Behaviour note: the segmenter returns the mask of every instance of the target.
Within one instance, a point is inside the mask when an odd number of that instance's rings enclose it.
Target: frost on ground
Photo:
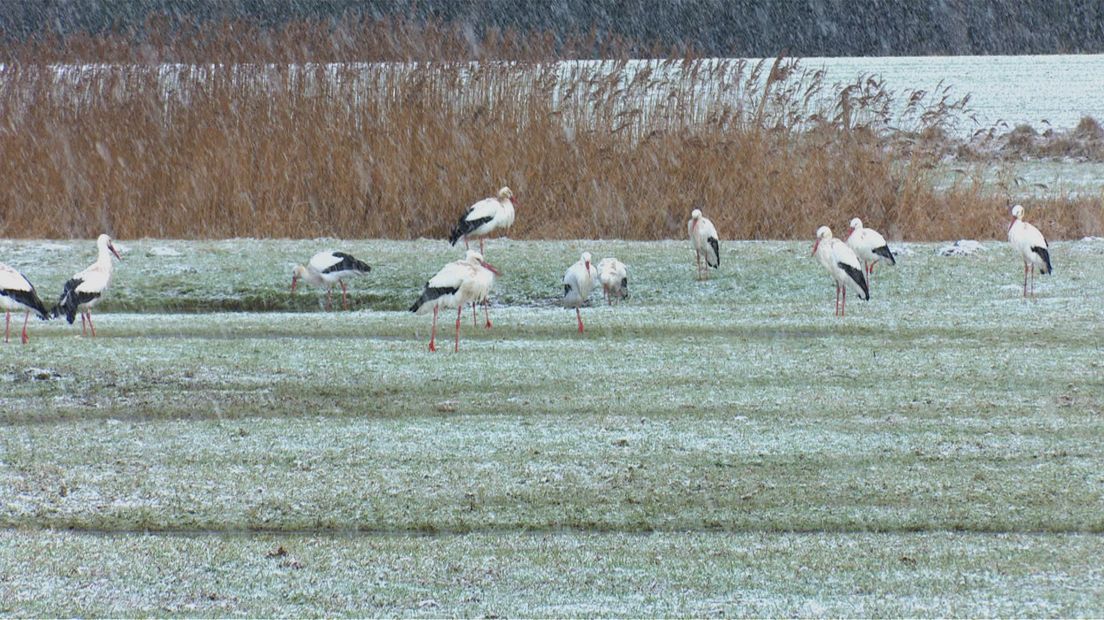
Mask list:
[[[289,296],[288,257],[310,256],[314,242],[236,240],[223,242],[133,241],[97,318],[98,339],[58,321],[32,324],[30,345],[6,344],[0,374],[0,566],[0,614],[9,615],[708,615],[1101,615],[1099,557],[1104,525],[1104,372],[1098,349],[1104,338],[1104,256],[1073,241],[1052,244],[1059,275],[1039,280],[1037,301],[1021,299],[1022,262],[1001,242],[965,261],[945,260],[927,243],[876,272],[871,302],[848,304],[847,318],[833,317],[834,287],[803,243],[725,243],[730,258],[708,283],[694,281],[693,254],[686,242],[563,241],[489,243],[488,258],[501,268],[490,330],[461,321],[461,352],[428,354],[429,318],[404,311],[430,274],[461,252],[441,242],[326,241],[363,258],[375,268],[352,285],[353,312],[318,312],[315,295]],[[598,302],[583,310],[587,333],[577,334],[573,311],[538,303],[557,295],[563,270],[584,250],[618,257],[633,268],[633,297],[614,308]],[[43,287],[58,287],[71,269],[53,259],[25,262]],[[41,258],[35,242],[0,242],[4,257]],[[223,312],[230,302],[282,312]],[[443,320],[439,339],[451,339],[453,324]],[[171,246],[180,257],[149,252]]]
[[[941,247],[938,251],[938,256],[969,256],[986,249],[982,244],[974,240],[959,240],[950,245]]]

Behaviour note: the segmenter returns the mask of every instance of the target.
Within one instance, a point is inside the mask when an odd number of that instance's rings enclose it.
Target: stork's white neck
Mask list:
[[[99,268],[110,272],[113,268],[112,255],[106,243],[100,243],[98,246],[98,254],[96,263]]]
[[[324,283],[321,275],[310,268],[303,267],[301,278],[312,285],[320,285]]]

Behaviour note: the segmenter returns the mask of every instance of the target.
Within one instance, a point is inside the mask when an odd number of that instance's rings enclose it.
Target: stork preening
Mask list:
[[[5,311],[5,343],[9,341],[11,312],[25,311],[25,318],[22,333],[22,344],[28,344],[27,326],[29,316],[32,311],[43,320],[47,320],[49,316],[48,311],[30,281],[20,272],[6,264],[0,263],[0,305]]]
[[[51,310],[51,315],[55,318],[64,314],[68,323],[73,324],[77,313],[81,314],[83,336],[86,332],[85,322],[93,338],[96,334],[91,315],[91,308],[98,304],[112,280],[114,266],[110,255],[122,260],[109,235],[101,234],[97,240],[98,256],[96,262],[84,270],[76,274],[66,282],[58,302]]]
[[[371,266],[347,253],[334,251],[323,251],[315,254],[306,266],[302,265],[296,265],[293,270],[293,276],[290,293],[295,294],[297,283],[300,279],[317,287],[327,286],[327,310],[332,309],[332,292],[334,284],[339,284],[342,291],[342,309],[348,309],[346,279],[363,275],[371,271]]]
[[[502,187],[495,196],[478,201],[467,209],[451,232],[449,238],[450,245],[455,245],[459,239],[463,237],[467,249],[469,238],[478,238],[480,242],[480,254],[484,253],[484,241],[486,237],[496,230],[510,228],[514,222],[516,202],[512,191],[507,187]]]
[[[833,237],[830,227],[822,226],[816,232],[816,241],[813,247],[812,253],[833,278],[836,284],[836,316],[845,316],[846,293],[849,288],[864,300],[869,300],[869,289],[860,262],[854,251],[843,242]]]
[[[719,243],[716,230],[713,224],[708,218],[704,217],[699,209],[694,209],[688,222],[688,233],[695,252],[698,279],[708,279],[708,267],[719,268]],[[706,266],[704,269],[702,265],[703,260]]]
[[[603,287],[603,292],[608,304],[612,305],[615,300],[619,302],[629,296],[627,269],[626,265],[612,256],[602,260],[598,265],[598,278]]]
[[[577,313],[578,329],[580,333],[584,332],[584,325],[581,318],[580,308],[586,301],[598,277],[597,271],[591,263],[591,253],[583,252],[579,261],[570,266],[565,273],[563,280],[564,290],[563,304],[567,307],[574,307]]]
[[[1017,204],[1011,209],[1012,221],[1009,226],[1008,237],[1012,246],[1021,253],[1024,263],[1024,276],[1023,297],[1028,298],[1028,277],[1030,271],[1030,294],[1034,298],[1034,275],[1036,267],[1044,275],[1051,274],[1053,270],[1048,245],[1043,235],[1036,227],[1022,220],[1024,209],[1022,205]]]
[[[868,279],[868,286],[872,288],[874,267],[881,260],[886,259],[890,265],[895,265],[895,258],[882,235],[873,229],[865,228],[860,218],[855,217],[851,221],[846,243],[863,263],[864,272]]]
[[[465,304],[485,299],[494,283],[494,278],[499,272],[494,266],[484,261],[481,253],[468,249],[464,259],[447,264],[427,282],[421,295],[408,310],[417,314],[423,314],[432,309],[433,317],[429,350],[436,351],[435,339],[438,315],[441,308],[458,308],[455,327],[456,335],[454,351],[458,351],[461,317]]]

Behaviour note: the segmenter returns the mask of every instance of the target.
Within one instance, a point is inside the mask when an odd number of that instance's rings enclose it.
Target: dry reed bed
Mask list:
[[[1007,219],[1007,195],[968,174],[947,191],[933,190],[935,155],[923,149],[895,149],[885,135],[893,93],[871,77],[843,87],[826,87],[820,74],[805,72],[796,61],[752,64],[737,60],[681,59],[630,68],[625,62],[560,64],[536,62],[212,65],[173,68],[168,82],[160,64],[103,66],[85,71],[78,79],[60,79],[54,67],[20,61],[0,71],[0,227],[10,237],[88,237],[106,229],[118,237],[442,237],[464,207],[504,184],[516,189],[521,205],[513,238],[663,238],[682,236],[689,210],[700,206],[731,238],[805,238],[824,222],[840,228],[856,214],[893,237],[919,240],[1002,236]],[[1056,238],[1100,233],[1103,213],[1093,200],[1058,198],[1030,215]],[[964,111],[965,103],[906,92],[915,134],[938,131]]]

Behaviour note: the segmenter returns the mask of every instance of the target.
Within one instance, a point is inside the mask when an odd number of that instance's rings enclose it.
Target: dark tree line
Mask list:
[[[549,33],[559,40],[590,35],[598,47],[604,40],[622,40],[631,55],[645,55],[651,50],[721,56],[772,56],[784,50],[795,56],[1074,53],[1104,52],[1104,1],[1089,0],[482,0],[0,0],[0,28],[9,41],[51,33],[100,32],[109,31],[133,33],[138,37],[151,16],[158,15],[175,22],[197,25],[228,19],[246,19],[268,27],[299,20],[334,20],[352,16],[371,19],[402,17],[414,21],[435,20],[471,33],[472,41],[479,40],[488,29]]]

